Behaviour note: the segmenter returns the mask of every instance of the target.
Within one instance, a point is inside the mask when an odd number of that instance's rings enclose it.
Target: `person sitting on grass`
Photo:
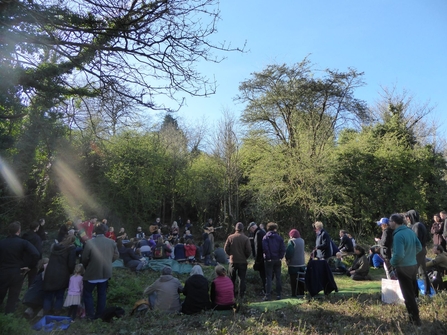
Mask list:
[[[190,273],[190,277],[186,281],[182,293],[186,296],[185,300],[182,305],[182,313],[190,315],[198,313],[211,307],[209,295],[208,291],[209,289],[209,285],[208,280],[204,277],[202,269],[200,265],[195,265],[192,269]]]
[[[364,248],[357,244],[354,248],[354,252],[356,256],[353,265],[348,269],[347,276],[352,277],[350,278],[357,281],[364,280],[371,280],[371,277],[369,275],[369,262]]]
[[[117,245],[119,254],[121,259],[123,260],[124,266],[128,268],[132,271],[138,274],[141,270],[145,264],[145,259],[135,253],[134,248],[134,244],[133,242],[129,242],[127,243],[123,246],[121,241],[118,241]]]
[[[148,299],[149,305],[152,310],[157,310],[164,311],[170,313],[176,313],[180,312],[181,308],[180,298],[179,293],[183,292],[183,287],[179,280],[172,276],[172,271],[171,267],[167,266],[163,268],[161,276],[151,285],[146,288],[143,293],[144,295],[148,295]]]
[[[228,264],[228,259],[227,255],[222,247],[220,247],[219,243],[215,243],[214,256],[217,263],[222,264]]]
[[[214,310],[230,310],[235,307],[234,298],[234,286],[232,281],[227,275],[226,268],[219,264],[215,267],[215,271],[216,277],[211,284],[210,296],[212,304]]]
[[[336,256],[335,257],[331,257],[328,261],[329,266],[334,274],[346,274],[347,270],[346,266],[345,265],[342,261],[342,256],[344,255],[340,252],[337,252]]]
[[[195,259],[197,247],[194,245],[191,239],[188,239],[184,247],[185,249],[185,256],[187,259],[189,263],[193,263],[197,260]]]
[[[370,261],[370,265],[372,265],[375,269],[382,268],[383,268],[384,259],[381,257],[380,252],[380,246],[375,246],[370,249],[370,258],[369,256]]]
[[[174,250],[174,259],[179,262],[184,262],[186,261],[185,248],[184,241],[183,237],[181,238],[180,238],[178,243],[175,245]]]

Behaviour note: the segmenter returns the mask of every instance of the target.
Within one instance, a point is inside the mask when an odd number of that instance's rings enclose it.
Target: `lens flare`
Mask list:
[[[21,184],[17,178],[14,173],[9,167],[3,160],[0,156],[0,172],[3,177],[3,178],[11,190],[15,195],[19,197],[23,197],[24,196],[24,192],[23,188]]]

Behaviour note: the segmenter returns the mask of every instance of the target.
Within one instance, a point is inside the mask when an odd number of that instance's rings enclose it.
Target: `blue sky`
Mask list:
[[[355,0],[327,0],[323,1],[281,0],[276,2],[263,0],[222,0],[220,4],[221,20],[218,24],[218,33],[213,36],[213,40],[231,42],[232,46],[241,46],[247,41],[246,53],[226,53],[227,59],[219,64],[200,62],[197,67],[199,71],[217,81],[217,93],[209,98],[186,97],[186,104],[178,115],[187,120],[205,117],[212,122],[221,118],[224,108],[239,116],[244,106],[233,101],[238,92],[239,83],[249,78],[251,73],[261,71],[269,64],[291,64],[299,62],[309,55],[316,69],[337,69],[344,72],[349,66],[365,73],[364,78],[366,86],[356,91],[356,96],[373,105],[380,97],[381,87],[396,87],[398,91],[406,90],[415,96],[415,100],[420,103],[431,102],[435,109],[430,118],[442,123],[441,135],[447,137],[447,125],[444,121],[447,111],[447,0],[417,0],[373,0],[367,1]]]

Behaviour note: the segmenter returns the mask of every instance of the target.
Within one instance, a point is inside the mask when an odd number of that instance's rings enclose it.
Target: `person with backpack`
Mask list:
[[[159,237],[155,246],[153,247],[152,254],[153,259],[165,259],[169,257],[168,255],[172,252],[171,248],[170,248],[163,242],[163,238],[161,237]]]

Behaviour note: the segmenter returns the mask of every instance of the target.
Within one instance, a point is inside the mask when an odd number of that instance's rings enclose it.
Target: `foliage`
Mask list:
[[[208,39],[216,32],[216,22],[220,18],[216,0],[202,0],[182,1],[176,0],[143,2],[139,1],[123,2],[119,0],[107,1],[69,1],[63,0],[55,2],[14,0],[1,3],[0,32],[3,37],[0,45],[2,65],[0,75],[10,78],[2,92],[9,95],[8,104],[0,103],[10,116],[12,107],[17,106],[20,94],[39,94],[50,108],[70,96],[87,97],[99,96],[104,88],[149,107],[156,108],[155,96],[161,94],[171,96],[176,90],[195,95],[207,95],[214,92],[214,83],[196,71],[194,64],[200,59],[217,62],[223,59],[213,55],[212,51],[226,51],[235,50],[224,44],[214,44]],[[121,83],[132,83],[132,91],[122,89]]]

